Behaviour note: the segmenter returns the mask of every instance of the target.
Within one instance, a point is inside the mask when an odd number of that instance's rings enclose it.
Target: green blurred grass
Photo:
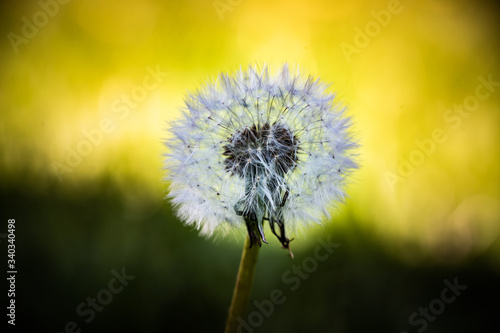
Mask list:
[[[126,189],[114,182],[111,176],[104,176],[92,181],[78,183],[70,190],[54,179],[42,190],[30,187],[29,182],[16,182],[16,186],[0,186],[0,199],[7,211],[2,211],[2,218],[15,218],[18,228],[16,236],[19,277],[18,288],[18,321],[21,327],[34,325],[39,331],[60,331],[68,321],[76,321],[84,331],[99,332],[119,331],[154,332],[174,331],[195,332],[222,332],[240,256],[243,234],[225,240],[207,241],[181,224],[173,215],[168,203],[161,199],[161,193],[141,195],[141,202],[130,205],[125,192],[141,193],[142,185],[130,178]],[[318,269],[301,281],[299,288],[292,292],[292,284],[283,279],[283,273],[312,255],[318,243],[315,239],[293,241],[295,256],[294,261],[274,242],[263,247],[257,269],[253,298],[259,302],[268,299],[272,290],[281,289],[287,298],[256,332],[301,332],[305,331],[350,332],[411,330],[408,326],[408,316],[440,295],[444,279],[452,280],[456,276],[469,288],[430,325],[427,332],[463,332],[491,330],[498,326],[498,316],[490,301],[500,296],[499,272],[494,270],[490,251],[453,264],[444,264],[430,258],[411,266],[346,212],[343,223],[333,224],[316,237],[323,239],[329,238],[341,246],[325,261],[318,263]],[[122,268],[135,277],[89,325],[75,311],[78,304],[107,286],[113,268],[119,272]],[[248,311],[256,311],[252,304]]]

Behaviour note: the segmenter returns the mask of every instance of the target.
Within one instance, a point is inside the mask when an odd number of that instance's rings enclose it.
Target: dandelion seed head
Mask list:
[[[216,81],[210,82],[196,92],[188,94],[181,117],[170,124],[170,136],[164,141],[167,148],[165,167],[167,174],[166,179],[170,184],[169,197],[178,210],[178,215],[186,224],[196,226],[204,235],[211,235],[216,230],[226,231],[231,227],[245,227],[256,242],[265,241],[262,225],[267,220],[274,234],[279,238],[283,246],[287,247],[290,241],[285,235],[285,226],[293,231],[298,226],[321,222],[328,218],[330,209],[345,198],[344,190],[352,171],[358,167],[355,160],[357,144],[351,135],[351,119],[345,115],[345,108],[335,101],[335,95],[326,91],[327,86],[315,78],[301,76],[298,70],[291,71],[286,64],[277,70],[269,70],[267,66],[252,66],[245,70],[240,70],[232,74],[220,74]]]

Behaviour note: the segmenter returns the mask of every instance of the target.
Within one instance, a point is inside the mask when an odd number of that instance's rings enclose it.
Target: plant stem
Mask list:
[[[233,333],[237,332],[238,322],[239,317],[243,318],[246,313],[246,309],[250,298],[255,268],[260,247],[256,244],[249,249],[251,243],[250,238],[247,236],[244,247],[237,276],[236,284],[234,288],[233,295],[226,324],[225,333]]]

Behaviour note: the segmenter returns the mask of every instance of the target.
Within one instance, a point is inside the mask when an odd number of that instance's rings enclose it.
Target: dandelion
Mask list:
[[[232,74],[221,74],[216,81],[207,84],[201,89],[187,96],[182,117],[171,124],[170,130],[171,136],[165,142],[168,150],[165,167],[168,171],[166,180],[170,182],[169,198],[178,209],[178,215],[186,224],[195,226],[205,235],[210,235],[219,230],[223,233],[232,228],[246,228],[248,236],[240,267],[239,278],[245,265],[255,266],[257,252],[262,243],[267,243],[264,228],[266,222],[285,249],[290,250],[290,240],[287,233],[296,231],[298,227],[320,222],[328,218],[330,209],[344,199],[344,188],[352,171],[357,168],[355,157],[356,142],[350,134],[351,120],[345,114],[345,108],[334,101],[335,95],[327,92],[327,86],[316,79],[302,76],[298,70],[291,71],[286,64],[274,72],[266,66],[261,67],[253,66]],[[244,262],[246,251],[254,246],[253,264]],[[237,282],[233,303],[238,291]]]

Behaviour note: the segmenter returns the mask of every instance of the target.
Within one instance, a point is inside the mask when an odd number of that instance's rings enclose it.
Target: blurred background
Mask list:
[[[222,71],[232,71],[249,64],[288,62],[331,84],[340,101],[348,105],[362,147],[359,151],[361,166],[349,188],[349,198],[325,225],[302,232],[292,244],[296,259],[291,260],[275,240],[261,249],[249,315],[240,332],[490,332],[500,328],[497,301],[500,296],[500,155],[500,81],[498,25],[500,12],[494,1],[295,1],[231,0],[199,1],[33,0],[1,3],[0,84],[0,249],[7,253],[7,219],[16,219],[16,324],[18,330],[28,327],[47,332],[223,332],[245,234],[237,231],[224,239],[208,240],[198,236],[197,231],[183,226],[164,197],[168,185],[162,182],[162,138],[166,136],[167,122],[179,116],[185,95]],[[322,261],[313,256],[318,246],[326,242],[337,243],[335,250]],[[283,303],[269,306],[273,290],[283,291]],[[450,284],[468,286],[443,292]],[[4,310],[8,301],[3,290],[1,303]],[[115,275],[122,275],[122,289],[117,281]]]

